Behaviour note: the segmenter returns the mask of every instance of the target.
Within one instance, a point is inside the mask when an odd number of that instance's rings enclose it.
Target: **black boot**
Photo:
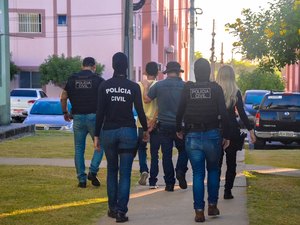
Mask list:
[[[128,220],[128,218],[125,213],[120,213],[118,212],[116,216],[116,222],[119,223],[127,222]]]
[[[90,180],[93,186],[99,187],[101,185],[100,182],[97,177],[97,174],[96,174],[89,172],[88,175],[88,180]]]
[[[231,190],[226,190],[225,188],[224,195],[224,199],[233,199],[234,197],[231,192]]]

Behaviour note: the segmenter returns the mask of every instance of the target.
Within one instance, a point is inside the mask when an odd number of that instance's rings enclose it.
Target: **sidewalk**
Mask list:
[[[137,185],[132,192],[129,207],[128,216],[130,225],[182,225],[195,223],[194,220],[193,197],[192,186],[192,171],[190,166],[187,175],[187,180],[190,186],[185,190],[181,190],[177,185],[174,192],[165,192],[164,189],[163,172],[160,164],[160,173],[158,183],[160,188],[156,190],[149,190],[147,186],[141,186]],[[205,212],[206,222],[216,225],[248,225],[248,218],[246,208],[246,181],[242,172],[245,168],[244,161],[244,151],[241,152],[238,152],[238,164],[237,173],[238,173],[233,190],[234,199],[230,200],[224,200],[223,198],[224,174],[222,177],[220,192],[220,197],[218,206],[222,215],[216,217],[207,217],[207,209]],[[107,225],[116,224],[115,220],[104,215],[97,224],[101,225],[105,224]]]

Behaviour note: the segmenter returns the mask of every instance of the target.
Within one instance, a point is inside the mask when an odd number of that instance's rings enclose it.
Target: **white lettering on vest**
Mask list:
[[[118,93],[131,95],[131,90],[129,89],[118,87],[116,88],[107,88],[106,90],[106,94],[111,93]]]
[[[210,99],[211,97],[211,89],[209,88],[191,88],[190,91],[190,98],[193,99]]]
[[[111,101],[114,102],[126,102],[126,101],[124,96],[111,96]]]

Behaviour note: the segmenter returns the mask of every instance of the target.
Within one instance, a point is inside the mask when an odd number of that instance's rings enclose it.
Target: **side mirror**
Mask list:
[[[252,106],[253,109],[258,110],[259,109],[259,105],[256,104]]]
[[[21,113],[23,114],[21,115],[28,116],[28,110],[27,112],[26,110]]]

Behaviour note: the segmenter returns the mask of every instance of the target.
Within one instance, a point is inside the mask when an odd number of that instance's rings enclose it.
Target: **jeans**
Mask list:
[[[227,168],[225,178],[225,191],[230,191],[233,187],[234,182],[236,175],[236,165],[237,167],[236,160],[237,150],[235,147],[234,142],[233,144],[231,140],[231,143],[228,148],[227,147],[225,151],[226,155],[226,164]],[[220,170],[220,174],[221,176],[221,171],[223,160],[224,152],[222,152],[222,153],[219,164]]]
[[[159,171],[159,167],[158,162],[159,164],[159,159],[158,152],[160,147],[160,143],[159,136],[156,129],[154,129],[150,134],[150,151],[151,157],[150,172],[149,185],[151,186],[155,186],[157,182],[157,178]],[[140,127],[138,131],[139,133],[139,145],[138,152],[140,169],[140,173],[145,172],[149,172],[147,164],[147,151],[146,153],[147,148],[146,147],[147,143],[142,141],[143,136],[143,131]]]
[[[166,185],[174,185],[175,183],[174,171],[174,167],[172,159],[173,154],[173,148],[174,142],[178,152],[178,157],[177,161],[176,168],[175,167],[176,174],[180,173],[185,175],[186,171],[188,170],[187,166],[188,160],[187,151],[186,153],[185,147],[184,140],[178,138],[176,134],[176,129],[175,125],[169,125],[161,123],[158,128],[158,132],[163,155],[162,160],[163,167],[164,173],[164,178]]]
[[[96,115],[94,114],[76,114],[74,115],[73,116],[73,129],[74,133],[75,153],[75,164],[77,175],[79,182],[86,182],[87,174],[86,176],[85,169],[85,157],[84,157],[86,145],[86,138],[88,133],[90,135],[93,140],[95,132]],[[101,162],[103,155],[104,150],[102,148],[100,151],[94,150],[94,152],[89,169],[89,173],[90,172],[96,175],[99,170],[99,166]]]
[[[114,212],[127,213],[128,209],[127,205],[129,201],[130,187],[131,176],[132,166],[134,155],[137,145],[137,132],[136,128],[122,127],[122,128],[110,130],[102,130],[100,142],[101,142],[105,150],[105,154],[107,159],[107,187],[108,201],[109,209]]]
[[[205,161],[208,174],[207,184],[208,192],[208,204],[217,204],[218,200],[219,182],[219,172],[220,174],[219,162],[221,155],[221,137],[220,133],[218,129],[214,129],[204,132],[192,132],[187,134],[185,138],[186,142],[186,150],[193,169],[193,187],[194,209],[200,209],[204,210],[205,204],[204,197]]]

